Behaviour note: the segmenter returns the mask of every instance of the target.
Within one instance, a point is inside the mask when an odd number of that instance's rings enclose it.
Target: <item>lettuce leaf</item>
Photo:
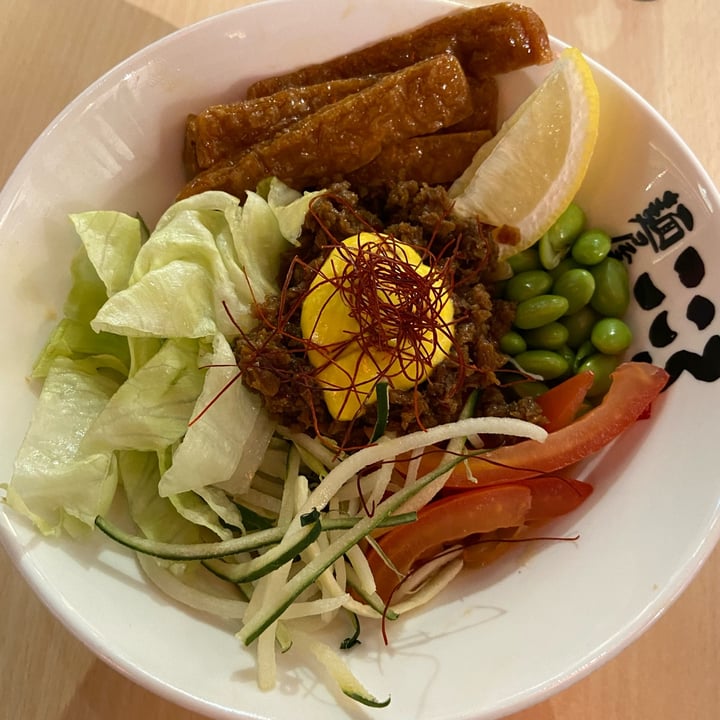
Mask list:
[[[266,415],[260,397],[250,391],[240,382],[233,351],[225,337],[219,333],[214,337],[212,354],[202,390],[197,399],[192,415],[195,420],[174,452],[171,466],[160,479],[159,492],[161,496],[167,496],[223,482],[233,475],[244,456],[247,444],[257,422]],[[269,444],[273,429],[272,424],[264,423],[268,426],[267,437],[254,439],[261,444]]]
[[[198,395],[203,386],[205,372],[198,367],[198,341],[185,339],[168,339],[152,359],[148,360],[135,374],[122,384],[86,432],[82,447],[87,450],[122,450],[161,451],[179,441],[185,433]]]
[[[160,473],[159,459],[156,453],[129,451],[120,451],[118,455],[119,476],[126,496],[130,516],[145,537],[158,541],[185,544],[200,542],[203,538],[201,528],[180,515],[170,500],[159,496],[157,490]]]
[[[278,181],[270,182],[267,200],[251,192],[245,205],[224,192],[206,192],[171,205],[147,237],[142,221],[119,212],[97,211],[70,216],[83,245],[71,264],[72,284],[62,318],[36,362],[34,373],[46,380],[7,492],[7,502],[34,522],[44,533],[77,532],[93,525],[96,516],[107,512],[121,474],[132,518],[149,538],[193,542],[210,530],[220,537],[243,521],[228,494],[247,489],[266,452],[275,428],[258,397],[240,382],[231,341],[257,323],[252,305],[279,291],[277,276],[284,254],[296,244],[313,194],[300,195]]]
[[[7,504],[29,517],[44,534],[58,534],[63,528],[75,536],[93,525],[96,516],[107,512],[115,492],[117,481],[117,470],[114,453],[110,451],[85,451],[81,446],[83,436],[101,413],[118,387],[117,381],[103,374],[88,361],[74,361],[65,357],[57,357],[50,367],[28,430],[14,464],[14,471],[7,493]]]
[[[108,297],[126,288],[138,253],[142,242],[142,229],[140,220],[120,212],[108,211],[93,211],[69,215],[71,220],[85,248],[87,256],[105,287]]]

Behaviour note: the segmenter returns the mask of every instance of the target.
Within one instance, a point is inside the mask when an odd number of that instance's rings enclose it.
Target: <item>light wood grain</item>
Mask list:
[[[250,3],[231,0],[4,0],[0,32],[0,96],[4,100],[0,121],[0,183],[4,182],[29,145],[70,99],[117,62],[158,37],[209,15]],[[720,4],[715,0],[527,0],[545,19],[551,33],[579,47],[619,75],[653,104],[687,141],[716,182],[720,179],[720,115],[718,111],[720,50],[716,29],[720,27]],[[712,720],[720,716],[720,613],[716,596],[720,583],[720,553],[717,549],[688,589],[645,635],[614,659],[574,685],[537,706],[512,716],[512,720]],[[101,662],[63,628],[36,599],[4,553],[0,556],[0,720],[123,720],[127,718],[189,720],[201,717],[148,693]]]

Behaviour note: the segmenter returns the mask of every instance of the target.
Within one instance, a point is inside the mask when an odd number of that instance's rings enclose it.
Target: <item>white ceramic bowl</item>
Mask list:
[[[655,406],[651,419],[640,422],[584,471],[597,490],[580,510],[556,523],[555,533],[580,533],[580,541],[536,547],[531,555],[517,555],[483,573],[467,573],[440,602],[393,627],[390,648],[368,632],[351,659],[353,669],[377,695],[393,694],[390,708],[359,711],[311,674],[281,659],[280,687],[263,694],[254,685],[254,657],[240,646],[229,626],[173,604],[146,585],[132,556],[97,535],[89,544],[45,540],[6,509],[0,510],[0,536],[13,559],[44,602],[88,647],[129,677],[173,701],[218,718],[312,718],[365,717],[433,719],[496,718],[543,699],[597,667],[639,635],[681,592],[715,544],[719,530],[720,480],[714,461],[720,417],[720,339],[714,311],[720,305],[718,192],[683,142],[647,104],[614,76],[593,65],[602,100],[601,134],[590,172],[579,199],[592,220],[619,237],[617,251],[626,256],[633,281],[648,276],[664,296],[653,308],[644,292],[629,314],[637,336],[633,350],[673,369],[674,383]],[[272,0],[215,17],[167,37],[120,64],[71,103],[34,144],[0,194],[0,301],[5,349],[0,357],[0,394],[11,411],[0,414],[0,480],[7,480],[37,395],[24,379],[62,304],[70,279],[64,271],[77,242],[66,219],[67,213],[100,208],[139,212],[151,222],[170,203],[182,179],[179,151],[184,115],[212,102],[233,98],[253,79],[333,55],[455,9],[442,0]],[[534,68],[503,79],[503,106],[509,109],[540,79],[547,68]]]

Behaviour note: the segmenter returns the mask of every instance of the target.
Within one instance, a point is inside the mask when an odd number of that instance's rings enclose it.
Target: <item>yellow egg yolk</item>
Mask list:
[[[453,302],[440,270],[425,263],[417,250],[386,235],[363,232],[347,239],[333,248],[312,282],[301,309],[301,330],[307,346],[308,357],[315,370],[328,409],[334,418],[341,421],[353,420],[364,404],[374,402],[376,384],[383,380],[396,390],[409,390],[427,378],[433,369],[448,356],[453,342]]]

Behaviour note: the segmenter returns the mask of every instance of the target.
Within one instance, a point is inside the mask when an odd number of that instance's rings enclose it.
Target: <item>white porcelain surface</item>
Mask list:
[[[580,534],[579,542],[535,546],[480,574],[466,574],[439,603],[391,627],[389,648],[367,628],[350,661],[358,676],[379,696],[393,694],[389,709],[359,709],[287,657],[281,659],[279,688],[263,694],[254,685],[253,653],[240,647],[228,625],[178,607],[144,583],[133,557],[98,536],[88,544],[45,540],[5,509],[0,509],[0,538],[30,583],[60,620],[109,663],[142,684],[179,703],[218,718],[369,718],[435,720],[496,718],[537,701],[587,673],[631,641],[669,605],[694,574],[719,537],[720,476],[714,461],[720,422],[719,388],[711,369],[720,367],[718,320],[701,329],[686,313],[696,295],[720,307],[718,192],[686,147],[657,114],[618,80],[594,66],[602,103],[601,134],[590,172],[579,199],[593,221],[619,237],[641,229],[634,218],[667,192],[678,193],[677,202],[658,209],[653,240],[677,238],[665,250],[637,244],[629,268],[634,279],[647,272],[666,298],[654,309],[632,308],[630,320],[637,333],[633,353],[647,352],[659,364],[689,361],[697,374],[706,369],[711,375],[699,380],[686,370],[655,405],[651,419],[640,422],[584,470],[597,491],[580,510],[553,525],[554,534]],[[162,40],[115,68],[72,103],[34,144],[0,195],[0,300],[4,349],[0,357],[0,390],[5,410],[0,416],[0,483],[8,479],[37,395],[25,376],[60,311],[69,280],[66,269],[76,243],[66,214],[96,208],[120,209],[154,221],[181,184],[180,147],[184,115],[212,102],[232,99],[253,79],[334,55],[455,8],[443,0],[272,0],[205,21]],[[546,70],[532,69],[504,79],[504,106],[510,110]],[[655,347],[648,338],[653,321],[664,311],[675,338],[664,347]],[[679,257],[705,272],[693,288],[683,284],[674,267]]]

